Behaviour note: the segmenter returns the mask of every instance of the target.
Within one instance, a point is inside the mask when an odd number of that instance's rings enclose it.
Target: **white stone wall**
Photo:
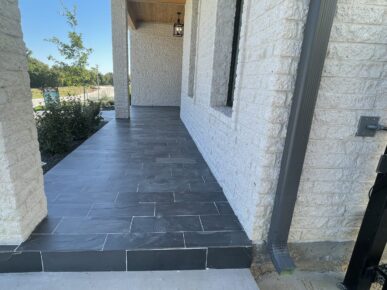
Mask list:
[[[227,108],[211,107],[213,68],[216,51],[214,51],[216,14],[219,3],[226,0],[200,1],[195,86],[195,93],[192,99],[182,90],[181,117],[221,186],[249,236],[257,243],[266,240],[287,127],[288,116],[290,109],[309,1],[305,0],[245,0],[242,23],[234,106],[231,113]],[[386,134],[380,133],[375,139],[354,137],[359,115],[381,115],[387,124],[386,67],[387,48],[386,31],[386,0],[339,0],[338,12],[335,19],[315,115],[290,237],[290,241],[303,241],[350,240],[354,238],[366,205],[368,189],[374,179],[377,160],[387,142]],[[187,57],[188,49],[185,43],[183,55]],[[183,71],[189,69],[184,65]]]
[[[129,118],[130,112],[129,87],[128,76],[129,72],[128,65],[128,30],[127,7],[127,0],[111,0],[112,30],[112,40],[113,62],[113,75],[115,107],[116,118]]]
[[[382,123],[387,124],[387,0],[338,0],[337,16],[334,20],[315,113],[302,176],[291,232],[291,239],[295,241],[346,240],[355,239],[368,201],[368,192],[374,181],[376,175],[375,170],[379,159],[387,144],[387,133],[379,132],[375,138],[355,137],[358,121],[361,115],[380,116]]]
[[[216,177],[249,236],[257,243],[265,239],[269,222],[284,140],[290,102],[292,95],[302,38],[303,26],[306,14],[307,1],[299,0],[245,0],[242,21],[241,34],[234,105],[232,111],[224,107],[214,107],[210,105],[212,84],[214,57],[214,49],[216,15],[222,18],[222,13],[217,11],[218,3],[227,0],[199,1],[199,25],[197,49],[195,92],[193,99],[182,94],[181,116],[184,122]],[[184,54],[188,50],[184,46]]]
[[[187,69],[182,70],[182,74],[181,89],[183,94],[192,97],[194,92],[195,67],[196,61],[197,25],[198,19],[198,6],[199,0],[191,0],[193,1],[188,1],[185,7],[185,14],[190,15],[184,19],[184,23],[185,37],[183,37],[183,47],[187,48],[187,52],[182,57],[182,67]]]
[[[134,31],[130,31],[130,43],[131,47],[130,52],[131,74],[131,97],[132,105],[147,106],[180,106],[180,98],[182,71],[182,53],[183,39],[178,37],[173,37],[173,24],[145,23],[140,23],[138,28]]]
[[[1,0],[0,11],[0,244],[17,244],[25,240],[38,224],[47,214],[46,199],[44,193],[40,154],[38,148],[37,136],[35,124],[33,117],[31,95],[27,70],[26,48],[23,42],[20,21],[20,15],[16,0]]]

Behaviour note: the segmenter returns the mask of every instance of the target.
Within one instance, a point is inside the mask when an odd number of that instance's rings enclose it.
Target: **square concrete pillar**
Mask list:
[[[0,10],[0,245],[13,244],[18,244],[25,240],[47,214],[46,198],[44,193],[43,176],[35,123],[33,115],[29,76],[27,70],[26,48],[22,39],[22,34],[20,22],[20,16],[17,0],[11,1],[1,1]]]
[[[115,102],[116,118],[129,118],[130,110],[128,72],[128,33],[127,4],[126,0],[111,0],[112,26],[113,63],[113,75],[115,98]]]

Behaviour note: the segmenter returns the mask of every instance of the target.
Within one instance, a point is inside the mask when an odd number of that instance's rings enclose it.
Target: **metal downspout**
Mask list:
[[[310,0],[310,2],[304,34],[294,93],[288,125],[285,145],[281,162],[281,166],[272,215],[268,238],[268,249],[273,263],[278,273],[291,272],[295,267],[294,263],[289,254],[287,242],[295,205],[312,122],[317,97],[331,30],[334,16],[336,10],[337,0]]]

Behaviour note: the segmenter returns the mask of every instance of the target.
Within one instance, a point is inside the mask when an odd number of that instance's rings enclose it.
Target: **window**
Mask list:
[[[229,79],[226,106],[232,107],[233,105],[235,85],[236,73],[237,66],[238,52],[241,24],[241,19],[243,7],[243,0],[236,0],[235,16],[234,21],[234,28],[232,46],[231,58],[230,71]]]

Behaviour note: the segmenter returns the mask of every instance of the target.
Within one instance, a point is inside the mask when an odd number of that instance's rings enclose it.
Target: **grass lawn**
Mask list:
[[[61,97],[68,96],[80,95],[83,94],[83,87],[70,86],[68,87],[59,87],[59,93]],[[35,99],[43,98],[43,95],[41,90],[40,89],[32,88],[31,90],[32,94],[32,98]],[[90,93],[91,92],[95,91],[95,89],[90,88],[86,88],[86,92]]]

